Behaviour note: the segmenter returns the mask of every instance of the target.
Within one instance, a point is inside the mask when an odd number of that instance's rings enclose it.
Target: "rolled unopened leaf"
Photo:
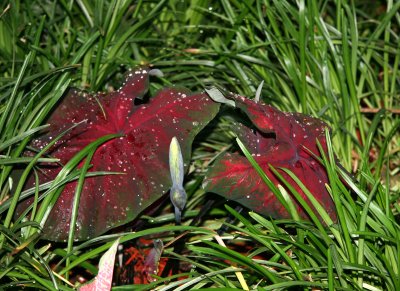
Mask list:
[[[175,218],[177,223],[180,223],[181,219],[181,214],[186,204],[187,196],[183,186],[184,170],[183,159],[180,146],[178,140],[174,137],[173,137],[170,144],[169,157],[170,175],[171,173],[172,186],[170,190],[170,197],[171,201],[174,206],[175,210]]]
[[[159,268],[159,263],[164,246],[162,240],[156,238],[153,242],[154,247],[151,250],[146,258],[144,265],[144,271],[146,275],[149,282],[152,282],[156,280],[153,276],[153,275],[157,275]]]
[[[181,186],[181,188],[183,184],[184,172],[184,167],[182,155],[180,146],[178,141],[176,137],[173,137],[170,144],[169,155],[169,162],[171,177],[172,182],[173,186]]]
[[[181,214],[185,206],[187,198],[187,195],[183,187],[178,188],[176,187],[172,187],[170,191],[170,198],[172,203],[173,203],[175,210],[175,219],[178,224],[181,222]]]

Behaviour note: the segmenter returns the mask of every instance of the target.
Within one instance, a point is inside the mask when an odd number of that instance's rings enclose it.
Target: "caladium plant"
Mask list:
[[[147,102],[134,102],[138,98],[142,98],[148,90],[150,69],[142,68],[129,73],[122,88],[112,93],[91,95],[74,89],[69,92],[47,120],[50,125],[48,132],[32,142],[34,148],[41,149],[57,135],[73,124],[85,120],[84,124],[78,126],[68,133],[51,148],[48,154],[59,159],[63,165],[83,148],[100,137],[110,134],[122,134],[120,138],[110,140],[98,147],[92,158],[90,171],[105,171],[122,173],[115,175],[105,175],[86,178],[81,193],[75,231],[75,239],[88,239],[103,233],[109,229],[126,223],[133,220],[145,209],[166,193],[171,186],[169,167],[169,145],[172,138],[176,137],[180,144],[184,162],[189,162],[193,139],[197,134],[218,112],[219,104],[211,100],[205,93],[191,94],[183,90],[170,88],[161,90]],[[44,225],[43,237],[52,240],[65,240],[68,236],[73,201],[77,182],[67,183]],[[54,179],[62,167],[55,165],[41,165],[40,183]]]
[[[278,169],[283,176],[301,195],[307,201],[306,195],[287,173],[279,169],[284,168],[288,169],[295,174],[325,208],[330,216],[335,220],[336,214],[334,204],[325,186],[328,181],[326,170],[316,159],[320,154],[317,144],[317,139],[320,143],[323,150],[327,151],[325,135],[327,124],[319,119],[298,113],[288,113],[282,112],[272,106],[256,102],[247,98],[230,93],[226,97],[228,101],[234,101],[236,107],[240,108],[249,118],[255,128],[251,128],[241,123],[235,123],[233,129],[268,177],[274,185],[282,184],[271,170],[270,165]],[[227,153],[216,160],[207,174],[203,185],[205,190],[219,194],[227,198],[238,202],[252,210],[264,215],[279,218],[289,218],[290,215],[268,187],[247,159],[239,153]],[[295,203],[299,215],[303,218],[308,218],[299,204]],[[215,91],[209,91],[210,96],[215,95],[219,96],[221,92]]]

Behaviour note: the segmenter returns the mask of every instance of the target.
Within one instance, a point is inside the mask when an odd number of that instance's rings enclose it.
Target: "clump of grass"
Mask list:
[[[298,111],[320,117],[331,125],[333,134],[329,156],[323,159],[331,180],[328,187],[337,205],[339,221],[335,223],[301,222],[295,218],[284,221],[264,218],[254,213],[241,215],[230,209],[216,208],[206,216],[203,227],[173,226],[173,215],[162,213],[148,219],[154,223],[142,232],[122,234],[122,242],[157,233],[189,230],[187,246],[191,253],[185,257],[167,248],[164,254],[190,263],[193,267],[186,280],[178,281],[179,276],[160,280],[136,289],[169,289],[243,288],[234,272],[241,271],[249,288],[282,289],[291,287],[348,290],[400,290],[399,273],[399,142],[400,75],[399,18],[400,2],[390,1],[365,4],[346,1],[300,1],[294,2],[273,0],[241,1],[100,1],[56,2],[36,1],[5,1],[0,9],[0,187],[0,288],[20,288],[73,290],[75,283],[67,275],[85,270],[96,275],[96,260],[110,245],[117,235],[110,234],[83,243],[53,244],[41,241],[38,232],[42,221],[34,218],[43,216],[38,203],[31,211],[16,219],[14,215],[17,198],[31,196],[38,202],[46,190],[56,196],[61,184],[71,179],[79,179],[80,172],[72,171],[54,188],[44,184],[24,191],[24,179],[35,171],[36,162],[53,160],[41,155],[26,158],[23,153],[32,138],[45,128],[45,120],[69,86],[106,91],[116,86],[127,68],[143,64],[152,64],[164,72],[165,78],[151,86],[153,91],[172,84],[199,91],[211,83],[252,98],[260,82],[264,81],[262,100],[286,111]],[[234,143],[229,128],[230,116],[222,115],[195,146],[193,166],[186,179],[186,188],[189,198],[185,220],[187,224],[209,197],[200,188],[202,175],[218,154],[231,148]],[[225,234],[226,248],[213,242],[215,231],[227,215],[235,216],[240,223],[230,225],[232,232]],[[242,253],[230,249],[236,240],[254,246],[250,252]],[[338,168],[334,162],[333,151],[347,171]],[[11,175],[16,170],[22,171],[22,179]],[[284,197],[294,197],[296,193],[284,193]]]

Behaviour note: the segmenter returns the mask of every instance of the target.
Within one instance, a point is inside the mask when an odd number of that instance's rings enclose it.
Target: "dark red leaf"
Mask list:
[[[245,112],[257,129],[253,130],[239,123],[235,124],[234,129],[239,137],[269,178],[275,185],[282,184],[270,169],[269,164],[277,168],[287,168],[295,174],[326,209],[332,218],[336,217],[334,204],[324,185],[329,182],[325,169],[308,151],[320,156],[317,146],[316,139],[320,142],[326,152],[325,128],[328,126],[321,120],[298,113],[288,113],[282,112],[269,105],[257,103],[244,97],[231,94],[228,98],[234,100],[237,107]],[[232,200],[236,201],[261,214],[278,218],[290,218],[289,214],[262,180],[259,175],[246,158],[238,153],[227,153],[216,161],[206,177],[204,185],[206,191],[214,192]],[[299,186],[283,171],[278,169],[285,179],[308,201]],[[306,215],[300,206],[296,204],[301,217],[306,218]]]
[[[86,124],[80,125],[69,133],[50,150],[49,154],[60,159],[63,165],[88,144],[103,136],[114,133],[122,133],[123,137],[106,142],[97,149],[91,162],[93,166],[90,171],[100,171],[121,172],[121,175],[109,175],[86,178],[80,200],[75,235],[76,239],[88,239],[103,233],[109,229],[130,222],[171,188],[168,160],[170,140],[175,136],[181,145],[184,161],[189,162],[192,141],[199,131],[216,115],[219,105],[207,97],[206,93],[192,95],[177,89],[164,89],[144,104],[134,105],[134,99],[142,97],[148,89],[149,70],[141,69],[129,74],[123,87],[109,94],[99,94],[95,96],[76,90],[71,90],[52,114],[47,122],[51,125],[49,132],[33,142],[34,147],[43,148],[52,138],[75,122],[87,120]],[[77,182],[72,182],[66,185],[47,221],[44,230],[44,237],[53,240],[65,240],[68,235],[73,199]],[[41,178],[41,183],[54,179],[61,167],[43,165],[44,174]]]

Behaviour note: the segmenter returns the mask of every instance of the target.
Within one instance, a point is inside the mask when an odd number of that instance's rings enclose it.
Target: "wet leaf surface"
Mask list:
[[[256,161],[275,185],[282,184],[272,172],[269,165],[277,168],[285,179],[305,198],[305,195],[297,184],[283,171],[278,168],[287,168],[295,174],[325,208],[332,218],[336,217],[333,202],[324,185],[329,182],[325,169],[308,151],[320,157],[316,141],[320,142],[326,152],[325,130],[328,126],[322,120],[298,113],[285,113],[269,105],[258,103],[241,96],[231,94],[226,97],[234,101],[236,106],[242,110],[250,119],[256,128],[252,129],[240,123],[234,124],[233,129],[245,145]],[[207,175],[203,185],[206,191],[213,192],[240,203],[252,210],[264,215],[279,218],[290,218],[289,214],[266,185],[247,159],[241,153],[228,153],[217,159]],[[306,218],[308,217],[296,202],[297,209],[301,217]]]
[[[80,240],[95,237],[114,227],[121,225],[133,220],[145,209],[166,193],[171,186],[168,158],[170,141],[175,135],[181,146],[184,160],[187,164],[190,158],[191,148],[194,137],[217,113],[219,106],[205,94],[190,94],[177,89],[164,89],[144,103],[135,106],[134,98],[141,98],[147,91],[149,83],[149,69],[139,69],[129,73],[122,88],[109,94],[92,95],[75,89],[70,91],[48,119],[50,127],[47,133],[33,142],[32,146],[38,149],[43,148],[51,139],[74,123],[86,120],[85,124],[79,126],[67,134],[47,154],[60,159],[62,165],[88,144],[105,135],[117,133],[124,136],[106,142],[97,149],[93,157],[91,171],[101,171],[118,172],[122,174],[86,178],[80,199],[75,238]],[[76,181],[66,185],[51,213],[44,228],[44,238],[58,241],[67,239],[73,199],[76,187]],[[54,179],[62,166],[42,165],[41,183]]]

